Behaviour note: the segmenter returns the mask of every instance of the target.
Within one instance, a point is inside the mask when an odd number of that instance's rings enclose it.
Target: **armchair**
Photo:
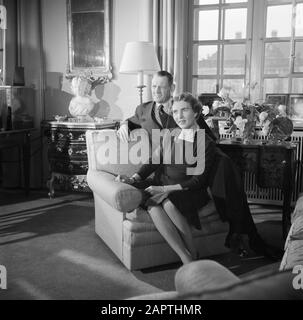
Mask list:
[[[93,193],[95,208],[95,231],[103,241],[115,254],[129,270],[141,269],[176,262],[180,260],[157,230],[147,212],[140,207],[141,197],[141,191],[132,186],[115,181],[115,177],[119,174],[133,175],[142,164],[113,164],[105,163],[100,147],[106,143],[109,152],[120,154],[120,141],[113,142],[108,137],[115,135],[115,130],[87,130],[86,135],[88,165],[87,182]],[[228,250],[224,246],[224,242],[228,229],[228,224],[221,221],[215,209],[213,201],[211,201],[199,212],[202,230],[193,230],[195,243],[199,251],[200,257],[219,254]],[[132,148],[134,142],[129,142],[128,149]]]

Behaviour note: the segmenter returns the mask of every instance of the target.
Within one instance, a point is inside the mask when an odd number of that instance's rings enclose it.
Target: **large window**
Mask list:
[[[213,93],[217,92],[223,86],[231,88],[231,95],[237,98],[243,90],[246,80],[248,58],[250,55],[250,46],[247,40],[251,32],[248,21],[248,15],[250,10],[247,0],[238,1],[200,0],[195,0],[192,9],[194,20],[193,32],[192,71],[192,88],[193,92],[202,93],[202,92]]]
[[[268,0],[265,5],[266,7],[265,27],[263,30],[263,46],[262,59],[263,63],[262,69],[263,94],[268,93],[303,93],[303,5],[303,1],[276,1]]]
[[[230,88],[231,96],[237,100],[249,95],[252,100],[263,99],[266,93],[303,93],[303,0],[192,0],[190,10],[193,22],[189,32],[192,43],[188,46],[190,59],[189,68],[189,88],[196,94],[218,92],[222,86]]]

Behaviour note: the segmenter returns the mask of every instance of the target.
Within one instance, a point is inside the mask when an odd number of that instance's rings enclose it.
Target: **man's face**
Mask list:
[[[167,77],[163,77],[156,75],[155,75],[152,80],[152,96],[154,101],[158,103],[166,103],[171,97],[173,88],[169,84]]]

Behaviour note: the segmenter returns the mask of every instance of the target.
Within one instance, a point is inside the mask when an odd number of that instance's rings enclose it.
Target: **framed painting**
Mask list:
[[[266,94],[266,102],[267,104],[278,105],[282,104],[283,105],[287,106],[288,104],[288,94],[273,94],[270,93]]]
[[[215,93],[203,93],[198,96],[198,98],[199,102],[203,105],[205,105],[211,108],[214,101],[217,100],[222,101],[222,99]]]
[[[290,117],[293,121],[294,126],[297,127],[303,127],[303,94],[290,94],[289,97],[289,113]]]

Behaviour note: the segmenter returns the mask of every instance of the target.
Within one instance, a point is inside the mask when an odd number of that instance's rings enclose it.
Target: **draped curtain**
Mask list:
[[[179,94],[185,90],[186,58],[185,43],[186,33],[187,1],[181,0],[153,0],[153,42],[157,50],[160,65],[162,70],[165,70],[173,74],[176,87],[175,94]]]

